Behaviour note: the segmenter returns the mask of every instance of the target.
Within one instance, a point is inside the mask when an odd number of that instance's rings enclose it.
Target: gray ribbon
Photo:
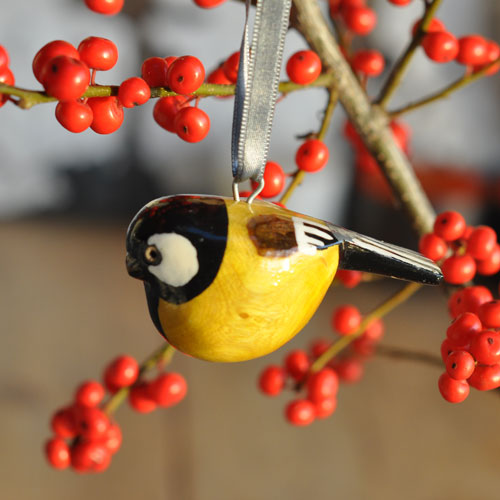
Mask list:
[[[247,0],[245,24],[240,53],[240,60],[235,95],[232,135],[232,169],[235,189],[235,197],[237,197],[237,183],[251,179],[261,184],[268,153],[273,118],[279,83],[284,43],[288,27],[291,0],[258,0],[254,22],[251,52],[248,41],[248,28],[250,0]]]

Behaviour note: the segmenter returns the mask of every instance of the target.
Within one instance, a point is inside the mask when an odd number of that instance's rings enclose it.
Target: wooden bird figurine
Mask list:
[[[307,323],[321,302],[338,269],[354,269],[429,284],[437,284],[443,279],[439,267],[418,253],[373,239],[323,221],[282,208],[274,204],[257,200],[250,204],[228,198],[198,195],[174,195],[154,200],[141,209],[130,224],[127,235],[127,268],[130,275],[144,281],[150,314],[157,329],[174,347],[192,356],[206,360],[227,362],[242,361],[265,355],[277,349],[298,333]]]

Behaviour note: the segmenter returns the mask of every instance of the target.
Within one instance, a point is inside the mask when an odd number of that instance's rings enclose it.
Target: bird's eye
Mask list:
[[[151,245],[146,248],[144,254],[145,261],[152,265],[156,265],[160,263],[161,261],[161,254],[155,245]]]

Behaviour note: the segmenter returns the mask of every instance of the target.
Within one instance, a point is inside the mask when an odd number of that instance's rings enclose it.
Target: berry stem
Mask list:
[[[318,140],[323,140],[329,128],[335,107],[338,101],[338,92],[330,88],[328,95],[328,102],[325,110],[319,132],[316,135]],[[304,179],[306,172],[299,169],[293,174],[293,179],[292,181],[280,199],[280,203],[286,204],[294,191],[302,182]]]
[[[354,340],[363,334],[366,329],[374,320],[382,318],[417,292],[423,286],[418,283],[409,283],[364,317],[359,327],[352,334],[346,335],[341,337],[328,348],[311,366],[310,371],[316,372],[322,369],[325,365]]]
[[[425,106],[448,96],[457,90],[466,86],[487,75],[487,72],[494,66],[500,64],[500,57],[477,72],[465,75],[443,89],[420,100],[406,105],[398,109],[389,112],[390,118],[395,118],[414,110]]]
[[[149,371],[153,370],[158,364],[165,366],[169,364],[176,350],[169,344],[164,343],[140,364],[138,380],[140,380],[141,376]],[[124,401],[126,400],[130,390],[130,387],[124,387],[115,393],[107,402],[103,407],[103,411],[109,415],[113,414]]]
[[[24,109],[29,109],[35,105],[50,102],[54,102],[58,99],[48,96],[45,92],[25,89],[0,83],[0,94],[6,94],[19,97],[15,104]],[[279,86],[279,91],[284,94],[314,87],[323,87],[328,88],[332,86],[333,76],[330,74],[324,74],[319,76],[317,80],[307,85],[301,85],[288,81],[281,82]],[[203,83],[199,89],[189,95],[202,97],[213,96],[223,96],[234,95],[235,85],[226,85]],[[87,91],[81,96],[85,98],[96,97],[105,97],[113,95],[118,95],[118,86],[109,86],[93,85],[88,87]],[[174,92],[167,90],[163,87],[153,87],[151,90],[151,98],[158,98],[179,95]]]
[[[393,94],[398,87],[407,69],[416,50],[420,45],[426,30],[440,5],[443,0],[435,0],[431,2],[426,2],[425,13],[414,36],[407,47],[394,66],[375,103],[384,109]]]

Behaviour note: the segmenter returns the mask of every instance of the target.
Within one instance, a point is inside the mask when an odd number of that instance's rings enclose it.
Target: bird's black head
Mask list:
[[[127,251],[126,264],[130,275],[144,281],[148,295],[152,294],[174,304],[180,304],[188,301],[200,294],[210,285],[216,276],[224,255],[228,230],[228,216],[224,199],[215,197],[188,195],[177,195],[154,200],[141,209],[132,221],[127,232],[126,247]]]

